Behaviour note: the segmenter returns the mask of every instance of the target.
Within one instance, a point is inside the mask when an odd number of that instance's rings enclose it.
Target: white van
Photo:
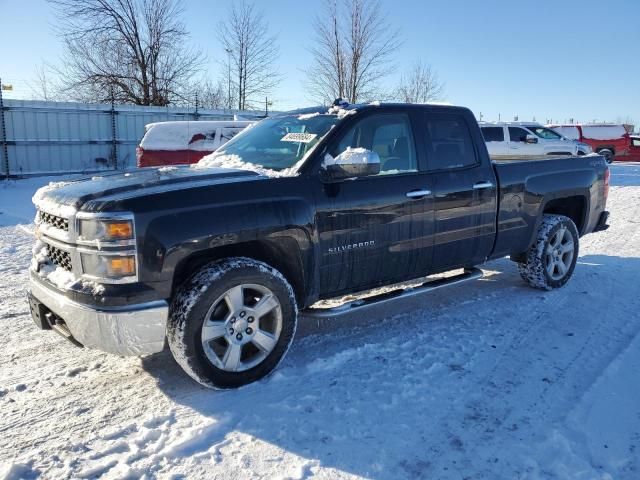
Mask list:
[[[509,157],[538,157],[542,155],[579,155],[579,147],[577,143],[564,137],[556,132],[539,124],[532,122],[479,122],[490,156],[494,158]]]

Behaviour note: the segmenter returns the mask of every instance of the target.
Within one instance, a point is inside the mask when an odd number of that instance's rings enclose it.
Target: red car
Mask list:
[[[629,153],[625,159],[631,161],[640,161],[640,135],[630,135],[630,142]]]
[[[546,125],[562,135],[570,139],[585,143],[592,147],[593,151],[604,156],[609,164],[614,160],[629,160],[627,156],[629,152],[630,144],[630,137],[625,127],[621,124],[566,124],[562,125]]]
[[[253,122],[247,121],[173,121],[147,124],[145,128],[145,134],[136,150],[137,167],[166,166],[197,163],[200,159],[216,150]]]

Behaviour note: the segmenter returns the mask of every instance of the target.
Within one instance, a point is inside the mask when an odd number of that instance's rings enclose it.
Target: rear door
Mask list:
[[[436,113],[426,112],[423,119],[424,123],[423,131],[427,153],[427,167],[430,174],[434,197],[435,219],[435,229],[432,266],[433,271],[441,271],[462,266],[472,266],[483,262],[490,255],[495,237],[495,228],[497,197],[496,180],[494,170],[488,158],[475,147],[483,140],[477,129],[471,129],[473,118],[469,118],[461,113]]]
[[[412,118],[408,112],[396,112],[364,114],[336,142],[329,152],[334,157],[348,148],[364,148],[377,152],[381,161],[381,172],[377,175],[323,184],[317,198],[317,217],[320,251],[320,294],[324,297],[343,292],[358,290],[426,275],[430,267],[433,224],[433,204],[428,175],[418,170],[419,161]]]
[[[507,142],[505,137],[504,126],[482,126],[481,129],[490,157],[502,157],[507,156],[509,151]]]

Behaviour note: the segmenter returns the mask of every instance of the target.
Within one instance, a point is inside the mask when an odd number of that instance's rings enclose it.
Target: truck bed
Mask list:
[[[493,258],[513,254],[518,251],[525,251],[532,240],[544,209],[557,198],[565,206],[574,201],[576,210],[588,212],[582,220],[576,223],[579,233],[583,235],[594,230],[605,207],[605,173],[608,168],[604,158],[598,155],[572,156],[500,159],[492,161],[499,187],[497,229]]]

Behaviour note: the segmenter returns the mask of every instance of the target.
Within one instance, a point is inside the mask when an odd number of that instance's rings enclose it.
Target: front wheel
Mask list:
[[[249,258],[238,257],[220,260],[207,265],[190,278],[178,291],[172,303],[167,330],[168,343],[175,359],[190,376],[203,385],[213,388],[234,388],[259,380],[273,371],[284,357],[293,339],[297,323],[297,308],[293,289],[281,273],[264,263]]]
[[[563,287],[571,277],[575,268],[579,250],[579,234],[573,221],[566,216],[550,214],[544,214],[542,222],[539,228],[535,242],[526,253],[526,262],[518,264],[518,269],[521,276],[531,287],[547,290]]]

